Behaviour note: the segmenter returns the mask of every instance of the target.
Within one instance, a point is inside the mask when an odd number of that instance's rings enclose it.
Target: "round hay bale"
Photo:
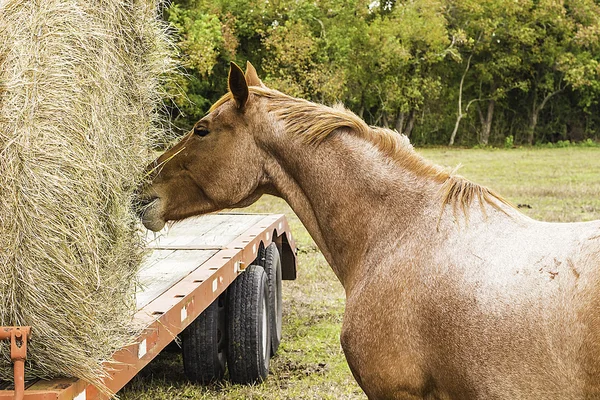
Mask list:
[[[169,54],[171,47],[157,16],[159,4],[157,0],[1,0],[0,5],[0,326],[32,325],[34,337],[28,347],[27,377],[75,376],[100,386],[105,373],[101,365],[118,349],[130,342],[135,329],[131,323],[135,308],[135,277],[143,255],[143,244],[131,206],[135,188],[151,155],[151,147],[165,132],[160,128],[161,80],[171,68]],[[8,343],[0,343],[0,379],[13,380]]]

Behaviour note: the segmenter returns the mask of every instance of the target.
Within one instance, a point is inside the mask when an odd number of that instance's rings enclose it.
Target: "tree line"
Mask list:
[[[505,143],[528,144],[569,140],[600,140],[600,0],[298,0],[175,0],[165,10],[164,15],[175,31],[184,73],[171,81],[168,90],[172,95],[169,109],[177,126],[186,129],[205,114],[212,103],[225,92],[229,61],[252,62],[267,85],[292,95],[327,104],[341,102],[371,124],[393,128],[409,136],[415,144],[500,145]]]

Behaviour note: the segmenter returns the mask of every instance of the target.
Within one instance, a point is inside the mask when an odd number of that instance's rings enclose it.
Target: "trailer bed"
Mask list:
[[[139,271],[139,287],[136,293],[137,311],[134,317],[134,323],[145,328],[133,344],[122,349],[114,354],[112,362],[104,366],[110,377],[104,382],[113,392],[117,392],[128,382],[224,291],[235,278],[239,274],[256,259],[259,247],[275,242],[282,255],[282,279],[294,279],[296,274],[295,265],[295,245],[284,215],[272,215],[229,213],[220,213],[184,220],[158,234],[147,233],[147,241],[151,253]],[[47,381],[40,380],[27,383],[24,400],[85,400],[106,398],[92,386],[78,379],[66,378]],[[13,400],[14,390],[0,390],[0,400]],[[35,340],[35,326],[33,330],[33,340]]]
[[[265,215],[241,214],[216,214],[181,222],[166,235],[158,235],[155,239],[153,233],[147,232],[147,246],[153,250],[150,256],[140,270],[138,275],[140,286],[136,294],[136,299],[138,310],[142,308],[224,248],[250,227],[258,223],[263,219]]]

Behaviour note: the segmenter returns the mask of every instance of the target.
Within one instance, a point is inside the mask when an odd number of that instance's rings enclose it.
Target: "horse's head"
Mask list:
[[[238,66],[232,63],[228,82],[231,95],[226,97],[212,108],[210,113],[195,124],[194,128],[183,139],[153,162],[149,168],[149,182],[144,186],[140,200],[143,205],[141,209],[143,223],[148,229],[156,231],[162,229],[166,221],[178,220],[227,208],[243,207],[257,200],[264,192],[263,156],[255,141],[253,134],[258,128],[264,118],[260,118],[256,109],[260,106],[249,101],[249,86],[263,86],[254,69],[248,62],[246,76]]]

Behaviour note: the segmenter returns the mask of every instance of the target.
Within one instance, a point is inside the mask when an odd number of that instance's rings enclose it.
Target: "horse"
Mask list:
[[[417,154],[406,137],[389,129],[371,127],[343,106],[329,107],[285,95],[264,85],[249,62],[245,73],[232,62],[228,79],[229,90],[180,142],[164,153],[151,166],[152,173],[141,197],[146,207],[141,219],[148,229],[158,231],[168,222],[224,209],[249,206],[265,193],[284,198],[304,224],[345,289],[346,303],[340,340],[352,374],[369,399],[600,399],[600,221],[573,223],[548,223],[530,219],[493,191],[430,162]]]

